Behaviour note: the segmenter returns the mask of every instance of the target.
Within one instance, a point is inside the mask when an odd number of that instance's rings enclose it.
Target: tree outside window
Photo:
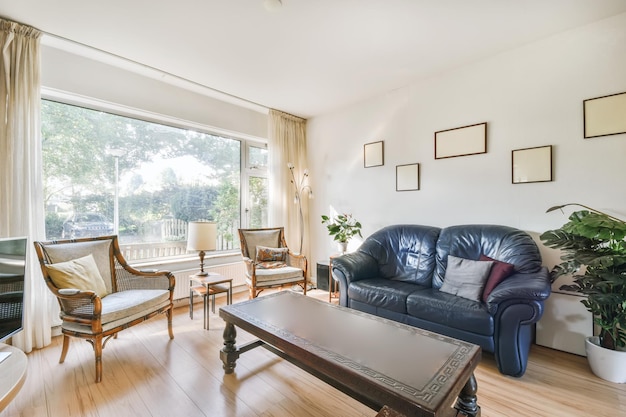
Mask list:
[[[42,100],[42,123],[44,183],[46,211],[46,234],[48,239],[71,238],[111,233],[107,224],[114,222],[117,199],[120,244],[161,244],[169,242],[183,249],[186,244],[186,223],[195,220],[210,220],[218,223],[219,237],[218,250],[238,248],[237,229],[240,225],[241,189],[241,140],[146,121],[47,100]],[[267,189],[255,189],[254,194],[267,195]],[[267,206],[267,197],[258,203]],[[100,219],[96,221],[77,221],[85,219]]]

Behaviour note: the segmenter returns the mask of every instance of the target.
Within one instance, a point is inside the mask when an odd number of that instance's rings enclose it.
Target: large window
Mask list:
[[[237,230],[240,226],[263,227],[267,225],[267,150],[263,144],[165,125],[47,100],[42,100],[42,125],[46,219],[46,234],[48,239],[75,238],[115,233],[119,235],[121,246],[133,249],[132,259],[185,254],[187,222],[197,220],[208,220],[218,223],[218,250],[230,250],[239,247]],[[241,213],[251,214],[242,219]]]

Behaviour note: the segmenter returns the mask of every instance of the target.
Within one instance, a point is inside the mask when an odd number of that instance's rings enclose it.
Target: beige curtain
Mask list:
[[[45,237],[43,200],[41,140],[40,127],[40,74],[39,41],[41,33],[36,29],[13,22],[0,19],[0,44],[2,51],[0,68],[0,237],[28,236],[29,240],[25,287],[24,330],[12,338],[12,344],[29,353],[33,347],[43,347],[51,342],[51,310],[55,301],[45,286],[31,242]]]
[[[299,187],[307,167],[306,140],[306,120],[275,110],[270,110],[269,116],[270,178],[270,226],[284,226],[287,243],[290,249],[297,252],[299,249],[301,238],[303,243],[301,253],[309,258],[310,247],[309,242],[309,196],[308,189],[303,192],[300,201],[302,209],[302,226],[300,222],[300,214],[298,204],[294,203],[296,193],[302,191]],[[295,185],[291,183],[292,178],[288,166],[289,162],[294,165],[293,173],[298,184]],[[309,185],[309,178],[306,178],[303,185]]]

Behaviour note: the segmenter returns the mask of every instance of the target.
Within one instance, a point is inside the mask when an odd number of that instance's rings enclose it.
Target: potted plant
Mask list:
[[[361,230],[362,224],[353,218],[351,214],[340,214],[332,218],[322,214],[322,224],[325,224],[330,236],[334,236],[334,241],[338,242],[339,248],[342,253],[346,253],[347,245],[350,239],[356,235],[362,238]]]
[[[546,246],[562,250],[561,263],[554,267],[551,274],[553,281],[562,275],[573,274],[574,284],[560,286],[562,290],[574,291],[586,296],[581,302],[593,315],[595,324],[600,328],[599,337],[591,337],[586,339],[586,351],[592,371],[602,378],[613,382],[626,383],[626,240],[626,222],[610,215],[577,203],[573,203],[549,208],[548,212],[570,205],[576,205],[585,209],[571,213],[568,222],[558,229],[546,231],[540,237]],[[606,365],[608,369],[600,369],[602,365]],[[604,357],[597,358],[597,352]],[[622,364],[614,362],[621,360]]]

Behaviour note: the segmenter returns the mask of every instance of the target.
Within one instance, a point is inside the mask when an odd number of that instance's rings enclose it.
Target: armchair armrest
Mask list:
[[[52,288],[53,292],[57,298],[59,302],[61,310],[61,314],[65,320],[79,322],[83,322],[85,319],[89,321],[101,313],[101,299],[94,291],[88,290],[82,290],[73,288],[63,289]]]
[[[165,289],[173,292],[175,285],[175,277],[170,271],[149,269],[143,270],[138,270],[127,264],[116,264],[116,270],[115,277],[117,285],[117,290],[121,291],[137,289]]]
[[[502,282],[492,291],[487,300],[487,306],[490,312],[496,312],[499,303],[513,299],[529,301],[544,301],[550,296],[551,288],[549,274],[547,268],[542,267],[540,271],[536,273],[517,273],[507,278]]]
[[[290,251],[289,250],[288,255],[287,264],[291,266],[299,268],[303,270],[303,271],[307,271],[307,259],[304,255],[300,254],[296,254]]]
[[[243,257],[243,260],[244,264],[246,267],[248,275],[252,277],[254,275],[255,269],[255,264],[253,260],[247,257]]]

